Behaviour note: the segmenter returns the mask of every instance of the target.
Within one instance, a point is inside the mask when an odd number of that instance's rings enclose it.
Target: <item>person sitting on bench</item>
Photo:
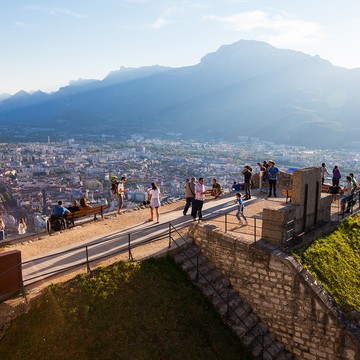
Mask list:
[[[80,203],[79,210],[87,210],[92,209],[92,206],[88,204],[86,198],[82,197],[80,200]]]
[[[75,200],[73,200],[71,206],[68,207],[68,209],[70,212],[74,212],[79,211],[79,206],[77,205],[77,201]]]

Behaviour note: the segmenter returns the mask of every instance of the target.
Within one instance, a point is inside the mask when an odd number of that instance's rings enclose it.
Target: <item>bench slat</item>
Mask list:
[[[88,216],[94,214],[94,219],[96,219],[96,215],[100,213],[103,218],[103,209],[104,211],[107,207],[106,203],[102,205],[99,205],[94,207],[87,210],[81,210],[74,212],[72,212],[69,216],[67,220],[70,221],[74,226],[74,219],[76,219]]]

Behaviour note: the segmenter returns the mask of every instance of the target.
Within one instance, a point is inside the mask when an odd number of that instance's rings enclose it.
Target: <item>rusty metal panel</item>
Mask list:
[[[22,290],[22,281],[21,258],[21,251],[16,250],[0,253],[0,301],[10,296],[16,292]]]

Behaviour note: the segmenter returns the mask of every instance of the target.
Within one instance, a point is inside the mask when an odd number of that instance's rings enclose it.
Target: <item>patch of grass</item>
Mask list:
[[[346,314],[353,309],[360,311],[360,298],[359,294],[360,284],[360,216],[356,215],[347,218],[333,233],[319,238],[310,245],[295,252],[303,266],[313,274],[326,290],[343,309]]]
[[[171,257],[157,259],[150,259],[137,264],[120,262],[109,267],[96,269],[94,278],[79,276],[64,284],[54,285],[47,289],[37,305],[27,314],[19,318],[14,322],[0,341],[0,359],[126,359],[252,359],[251,355],[223,323],[208,301],[204,299]]]

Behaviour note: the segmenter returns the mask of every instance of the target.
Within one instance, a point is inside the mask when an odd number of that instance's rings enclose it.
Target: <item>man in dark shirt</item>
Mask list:
[[[70,207],[68,207],[68,209],[70,212],[74,212],[79,211],[79,206],[77,205],[77,201],[75,200],[74,199]]]

